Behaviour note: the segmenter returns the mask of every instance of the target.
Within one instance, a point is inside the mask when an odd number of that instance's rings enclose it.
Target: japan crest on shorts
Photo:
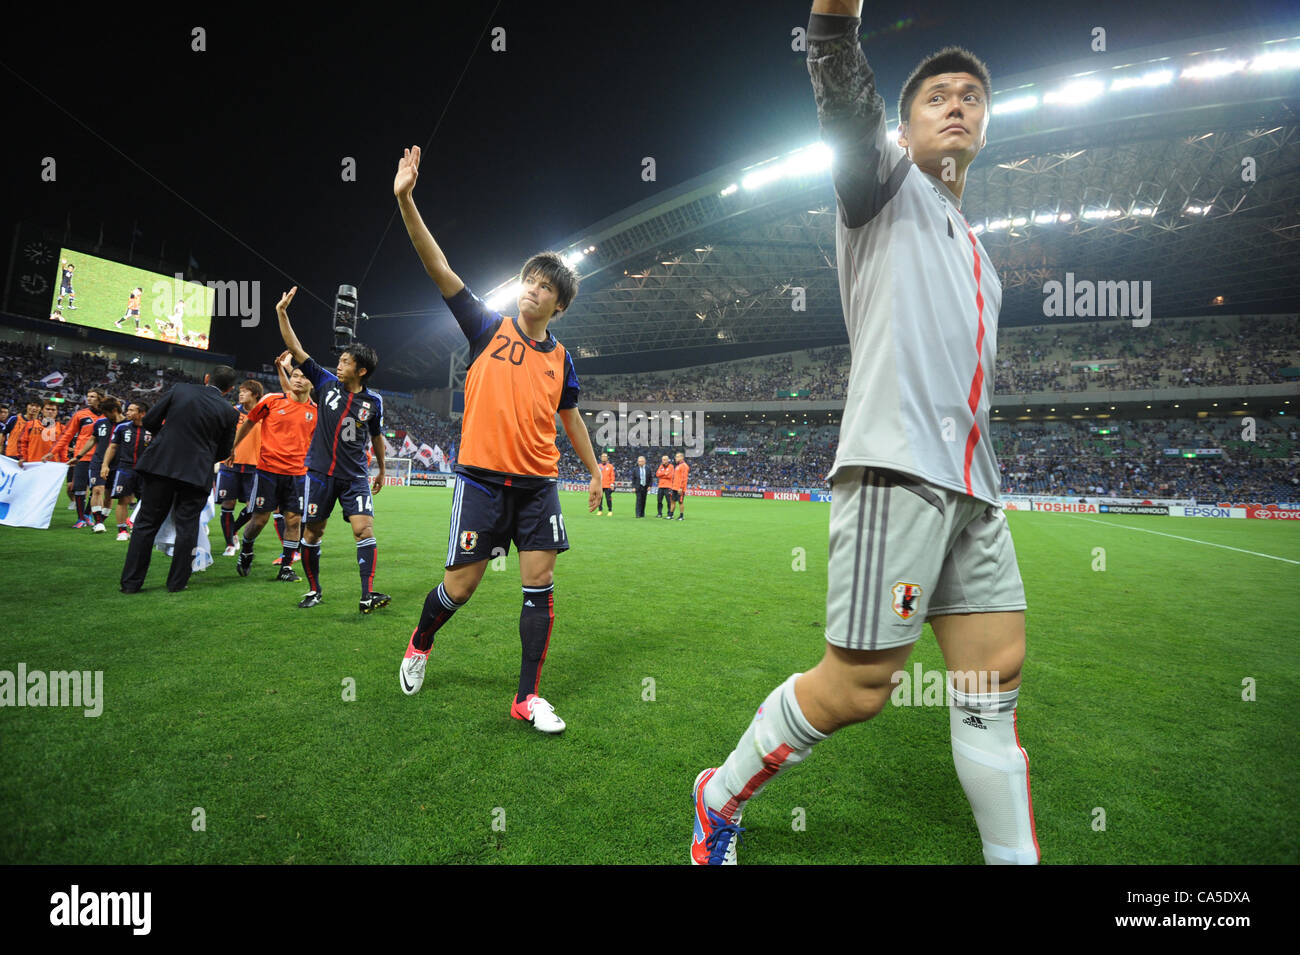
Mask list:
[[[918,585],[904,582],[897,582],[892,589],[893,598],[892,609],[901,619],[907,620],[916,614],[919,597],[922,591]]]
[[[307,508],[307,512],[309,517],[315,517],[318,512],[318,505],[314,502],[309,504]]]
[[[478,533],[474,531],[463,531],[460,536],[460,543],[461,549],[467,552],[473,551],[476,546],[478,538]]]

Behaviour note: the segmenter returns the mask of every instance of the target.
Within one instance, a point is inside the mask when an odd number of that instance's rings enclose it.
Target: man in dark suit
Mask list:
[[[239,414],[225,397],[239,378],[235,370],[225,365],[216,367],[202,385],[178,384],[148,411],[139,426],[155,435],[136,466],[141,482],[140,507],[121,575],[121,590],[125,593],[139,592],[147,573],[155,538],[163,521],[172,513],[176,537],[166,589],[173,592],[185,589],[192,570],[193,553],[199,533],[199,518],[211,489],[215,463],[228,457],[232,451]]]
[[[645,508],[648,489],[650,482],[654,479],[654,474],[648,466],[644,456],[638,456],[637,465],[631,470],[633,483],[636,496],[635,511],[635,518],[645,518]]]

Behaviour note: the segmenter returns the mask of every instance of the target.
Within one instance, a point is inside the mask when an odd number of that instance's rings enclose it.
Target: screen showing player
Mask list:
[[[60,252],[55,285],[56,291],[50,306],[49,319],[206,350],[210,347],[210,331],[216,290],[206,286],[64,248]]]

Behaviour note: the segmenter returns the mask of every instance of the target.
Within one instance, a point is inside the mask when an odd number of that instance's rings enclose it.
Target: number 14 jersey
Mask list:
[[[382,430],[383,404],[380,396],[366,388],[355,394],[344,388],[335,375],[324,369],[310,356],[300,368],[316,389],[318,419],[307,457],[307,469],[326,475],[350,478],[367,477],[366,453],[368,437],[377,440]]]

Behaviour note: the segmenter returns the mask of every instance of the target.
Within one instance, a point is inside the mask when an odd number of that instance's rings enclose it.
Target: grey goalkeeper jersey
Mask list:
[[[1001,285],[987,254],[961,214],[959,202],[945,184],[914,165],[886,128],[883,102],[857,38],[859,18],[813,14],[808,31],[808,61],[823,137],[835,153],[832,175],[838,202],[836,240],[840,288],[851,350],[851,367],[837,456],[832,473],[850,465],[890,468],[991,503],[999,503],[999,470],[989,430]]]

